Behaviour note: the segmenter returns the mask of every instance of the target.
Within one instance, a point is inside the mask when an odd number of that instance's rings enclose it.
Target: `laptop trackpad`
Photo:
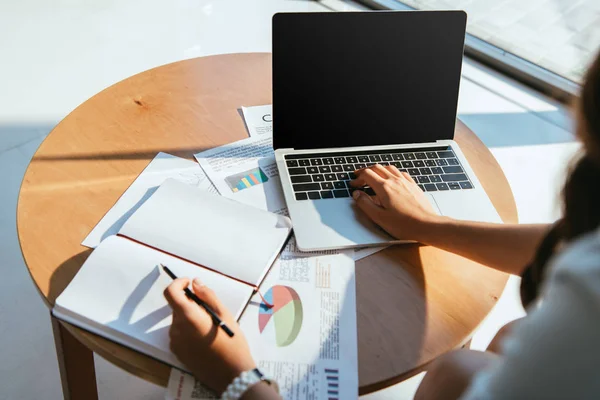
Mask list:
[[[323,200],[311,202],[298,202],[291,204],[294,209],[292,214],[300,217],[293,219],[294,229],[298,246],[302,251],[350,247],[351,246],[385,244],[393,240],[384,230],[375,224],[358,208],[353,199],[344,198],[335,200]]]
[[[426,196],[433,208],[435,212],[439,215],[443,215],[434,197],[430,194],[427,194],[426,192]]]

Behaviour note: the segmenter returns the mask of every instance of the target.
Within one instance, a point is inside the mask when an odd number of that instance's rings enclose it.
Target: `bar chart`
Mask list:
[[[266,182],[268,181],[268,177],[265,174],[260,167],[258,167],[243,172],[232,175],[226,177],[225,180],[228,185],[234,193]]]

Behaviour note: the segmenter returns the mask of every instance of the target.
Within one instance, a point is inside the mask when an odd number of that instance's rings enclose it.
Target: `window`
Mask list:
[[[516,69],[527,75],[571,94],[575,93],[589,63],[600,48],[600,1],[596,0],[373,0],[365,2],[377,8],[398,9],[462,9],[468,13],[468,35],[465,51],[482,55],[486,58]]]

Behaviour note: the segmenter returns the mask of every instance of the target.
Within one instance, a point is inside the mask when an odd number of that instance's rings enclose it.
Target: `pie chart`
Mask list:
[[[303,312],[302,303],[298,294],[295,290],[290,287],[281,285],[275,285],[265,293],[264,298],[267,302],[274,305],[272,308],[268,308],[262,301],[259,310],[258,322],[260,334],[264,334],[268,331],[274,331],[275,344],[279,347],[284,347],[293,343],[300,331],[303,319]]]

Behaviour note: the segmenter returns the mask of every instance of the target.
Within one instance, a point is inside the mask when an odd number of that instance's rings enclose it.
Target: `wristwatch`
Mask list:
[[[237,400],[250,388],[259,382],[263,382],[273,388],[279,394],[279,388],[277,383],[273,380],[265,376],[258,368],[253,368],[255,369],[243,372],[228,385],[221,397],[222,400]]]

